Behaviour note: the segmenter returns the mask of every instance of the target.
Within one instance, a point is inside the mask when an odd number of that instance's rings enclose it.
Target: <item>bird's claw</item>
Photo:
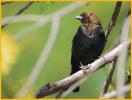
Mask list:
[[[81,65],[83,66],[80,66],[80,69],[86,69],[84,70],[89,69],[90,69],[90,66],[92,65],[89,64],[85,66]]]
[[[81,67],[80,65],[80,69],[84,69],[86,67],[82,65]]]
[[[80,67],[83,71],[84,74],[87,74],[87,70],[91,70],[90,69],[91,64],[89,64],[85,66],[80,66]]]

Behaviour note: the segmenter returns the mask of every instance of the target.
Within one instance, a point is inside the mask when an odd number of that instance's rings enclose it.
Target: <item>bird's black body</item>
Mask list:
[[[80,28],[79,26],[78,30],[73,39],[72,48],[72,58],[73,60],[75,59],[80,63],[84,65],[86,65],[92,62],[99,57],[102,52],[105,44],[105,35],[103,34],[98,34],[100,35],[92,38],[91,38],[85,34],[81,26]],[[73,62],[71,63],[74,64]]]
[[[72,66],[71,73],[72,74],[80,70],[80,66],[82,65],[86,65],[93,62],[94,61],[100,56],[104,48],[105,44],[105,36],[104,32],[105,31],[100,31],[100,29],[102,30],[102,27],[99,25],[98,24],[99,28],[99,32],[98,29],[94,29],[96,30],[95,33],[96,35],[95,36],[91,36],[91,33],[90,32],[86,32],[86,30],[82,27],[84,26],[80,26],[77,31],[73,39],[72,44],[72,48],[71,63]],[[79,87],[77,88],[72,92],[77,92],[79,91]]]

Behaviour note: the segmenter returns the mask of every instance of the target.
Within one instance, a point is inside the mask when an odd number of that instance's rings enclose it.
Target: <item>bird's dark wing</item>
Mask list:
[[[71,59],[71,66],[72,64],[71,74],[72,74],[80,70],[80,63],[76,57],[72,54]]]
[[[71,71],[70,75],[74,74],[75,73],[80,70],[80,63],[76,58],[76,57],[72,55],[71,58],[71,62],[72,68],[71,66]],[[79,92],[79,89],[81,88],[78,87],[74,89],[73,92]]]

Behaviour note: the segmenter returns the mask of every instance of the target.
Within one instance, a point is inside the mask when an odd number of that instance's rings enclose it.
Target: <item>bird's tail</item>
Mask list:
[[[78,87],[74,89],[73,92],[79,92],[80,88],[81,87]]]

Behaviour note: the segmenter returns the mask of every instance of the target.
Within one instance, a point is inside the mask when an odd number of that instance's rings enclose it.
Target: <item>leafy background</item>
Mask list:
[[[49,83],[53,83],[62,79],[68,76],[70,72],[71,65],[70,64],[71,51],[72,39],[76,32],[78,27],[81,23],[73,18],[78,15],[79,15],[83,12],[88,11],[94,12],[100,18],[103,28],[105,29],[109,22],[111,17],[114,10],[115,4],[117,2],[89,2],[87,6],[84,6],[79,8],[65,16],[61,19],[59,33],[51,52],[47,59],[46,63],[42,69],[38,78],[27,96],[32,98],[34,94],[40,87],[49,82]],[[10,66],[11,68],[10,72],[7,74],[2,74],[2,98],[13,98],[13,97],[19,90],[21,88],[28,77],[34,66],[48,38],[51,26],[50,22],[43,27],[38,30],[31,33],[30,33],[17,42],[20,46],[20,49],[19,56],[16,57],[16,62]],[[106,78],[108,70],[108,68],[102,68],[102,69],[98,71],[93,75],[85,82],[81,85],[81,89],[79,93],[72,93],[68,96],[65,98],[97,98],[100,94],[104,81]],[[27,14],[44,15],[52,13],[70,4],[70,2],[36,2],[31,5],[28,9],[21,14]],[[119,14],[116,24],[113,29],[108,39],[104,52],[104,53],[109,51],[106,51],[111,47],[118,36],[119,31],[125,17],[130,7],[130,3],[128,2],[123,2],[123,4],[121,8],[121,12]],[[26,2],[14,2],[11,4],[9,4],[2,6],[2,18],[4,18],[8,16],[13,15],[22,7],[23,7]],[[14,23],[9,25],[5,28],[2,31],[7,33],[11,35],[12,37],[20,30],[32,24],[31,22],[21,22],[19,23]],[[112,91],[115,86],[115,81],[116,77],[114,75],[113,81],[109,90]],[[127,70],[129,69],[130,61],[130,56],[127,62],[128,62]],[[55,94],[47,97],[48,98],[54,98]]]

